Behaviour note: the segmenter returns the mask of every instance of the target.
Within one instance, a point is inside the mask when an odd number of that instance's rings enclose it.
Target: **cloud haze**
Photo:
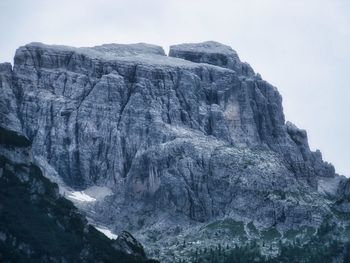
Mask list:
[[[92,1],[84,0],[38,1],[1,0],[0,5],[0,61],[12,61],[15,50],[18,46],[35,41],[51,44],[61,44],[77,46],[90,46],[105,43],[122,43],[145,42],[162,45],[166,49],[171,44],[187,42],[198,42],[208,40],[215,40],[232,46],[239,54],[242,60],[247,62],[268,81],[277,87],[283,96],[286,119],[307,130],[312,148],[321,150],[325,159],[335,165],[337,172],[350,176],[350,119],[349,114],[350,88],[348,81],[350,70],[350,1],[344,0],[296,0],[292,1],[272,0],[218,0],[214,1],[204,0],[136,0],[114,1],[100,0]]]

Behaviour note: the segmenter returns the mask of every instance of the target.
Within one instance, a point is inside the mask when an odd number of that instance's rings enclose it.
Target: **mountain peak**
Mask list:
[[[170,46],[169,56],[174,57],[181,58],[192,62],[199,63],[205,63],[217,66],[234,70],[238,73],[249,76],[254,76],[255,74],[253,70],[248,63],[242,63],[238,56],[237,52],[229,46],[213,41],[205,41],[207,42],[195,43],[188,43]]]
[[[67,187],[81,191],[97,186],[111,188],[111,195],[90,205],[77,204],[93,222],[100,223],[117,234],[124,229],[132,230],[132,234],[147,245],[146,250],[157,251],[162,245],[162,256],[166,257],[167,250],[185,249],[175,244],[200,240],[209,245],[222,244],[222,240],[232,243],[232,235],[242,235],[248,240],[253,237],[259,239],[266,231],[277,238],[289,230],[303,228],[317,228],[330,216],[337,217],[332,211],[333,207],[325,193],[336,196],[338,184],[346,180],[337,176],[333,166],[323,161],[321,154],[309,148],[306,132],[285,121],[282,104],[282,98],[277,89],[256,75],[249,65],[242,62],[233,48],[209,40],[203,43],[173,45],[167,57],[161,47],[148,44],[109,44],[87,48],[79,48],[33,43],[17,49],[13,70],[0,75],[1,81],[0,113],[8,123],[21,123],[22,131],[32,142],[34,156],[42,161],[44,173],[59,176]],[[331,191],[319,191],[326,183],[333,182]],[[249,232],[248,225],[252,226],[256,234]],[[216,233],[222,233],[223,239],[217,239]]]

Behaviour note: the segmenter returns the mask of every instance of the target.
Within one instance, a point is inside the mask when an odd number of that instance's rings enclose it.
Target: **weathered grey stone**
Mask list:
[[[12,67],[10,63],[0,63],[0,95],[1,93],[0,100],[0,122],[2,126],[11,130],[16,131],[21,131],[21,127],[20,122],[17,116],[17,101],[14,92],[12,78],[13,74],[12,73]]]
[[[246,76],[254,76],[255,74],[251,66],[247,63],[242,63],[239,58],[237,52],[230,47],[214,41],[207,41],[207,42],[192,44],[186,44],[174,45],[170,47],[169,56],[173,57],[182,58],[193,62],[200,63],[206,63],[234,70],[239,74]]]
[[[171,46],[169,58],[160,47],[145,44],[125,45],[106,45],[90,48],[75,48],[34,43],[18,48],[13,71],[8,71],[13,81],[2,79],[2,89],[16,97],[8,100],[19,102],[1,113],[5,116],[18,110],[24,133],[33,141],[34,154],[45,159],[70,187],[82,189],[95,185],[113,188],[114,194],[95,204],[94,211],[86,211],[94,220],[113,227],[117,232],[126,228],[142,240],[147,240],[149,234],[157,231],[157,242],[161,242],[197,226],[218,219],[228,217],[245,222],[252,222],[259,227],[275,227],[287,229],[303,225],[318,225],[329,211],[322,194],[316,190],[319,179],[337,177],[332,165],[324,162],[319,151],[312,152],[308,145],[306,132],[285,121],[282,105],[282,99],[276,88],[263,80],[246,64],[240,61],[236,52],[229,47],[215,42]]]
[[[35,165],[31,150],[31,143],[22,133],[0,126],[0,194],[1,198],[0,213],[0,246],[2,262],[138,262],[159,262],[154,260],[148,260],[141,244],[130,234],[124,231],[116,240],[109,240],[88,224],[88,222],[69,201],[65,200],[59,193],[57,185],[49,182],[43,175],[39,167]]]
[[[142,245],[128,232],[127,231],[123,231],[118,237],[114,245],[117,249],[122,251],[128,254],[139,256],[142,258],[146,258],[146,255]]]

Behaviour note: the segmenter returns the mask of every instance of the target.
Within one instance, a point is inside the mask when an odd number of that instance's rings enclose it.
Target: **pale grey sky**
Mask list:
[[[35,41],[51,44],[60,44],[78,46],[89,46],[107,43],[124,43],[147,42],[161,45],[167,50],[169,45],[178,43],[214,40],[232,46],[238,53],[243,61],[247,61],[265,79],[278,88],[282,95],[286,119],[307,130],[311,147],[322,151],[324,159],[334,164],[338,173],[350,176],[350,108],[350,87],[348,78],[350,77],[350,0],[214,0],[90,0],[0,0],[0,62],[13,60],[14,51],[18,46]]]

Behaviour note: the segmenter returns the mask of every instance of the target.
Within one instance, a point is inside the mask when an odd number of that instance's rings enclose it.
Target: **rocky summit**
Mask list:
[[[195,44],[171,45],[168,57],[161,47],[143,43],[127,45],[115,44],[79,48],[33,43],[20,47],[16,53],[13,67],[9,64],[0,64],[0,118],[2,127],[25,134],[32,143],[33,158],[45,176],[59,185],[61,194],[72,200],[93,226],[103,226],[111,233],[119,234],[126,229],[143,244],[148,255],[165,262],[207,262],[206,253],[240,247],[253,243],[261,255],[275,259],[293,248],[283,249],[281,244],[303,240],[304,244],[323,233],[319,229],[333,229],[325,234],[350,231],[349,180],[335,173],[333,165],[323,161],[320,151],[310,151],[306,132],[284,119],[281,96],[276,88],[257,75],[250,65],[241,61],[237,53],[231,47],[212,41]],[[346,255],[346,235],[342,235],[338,252],[329,257],[340,262]]]

